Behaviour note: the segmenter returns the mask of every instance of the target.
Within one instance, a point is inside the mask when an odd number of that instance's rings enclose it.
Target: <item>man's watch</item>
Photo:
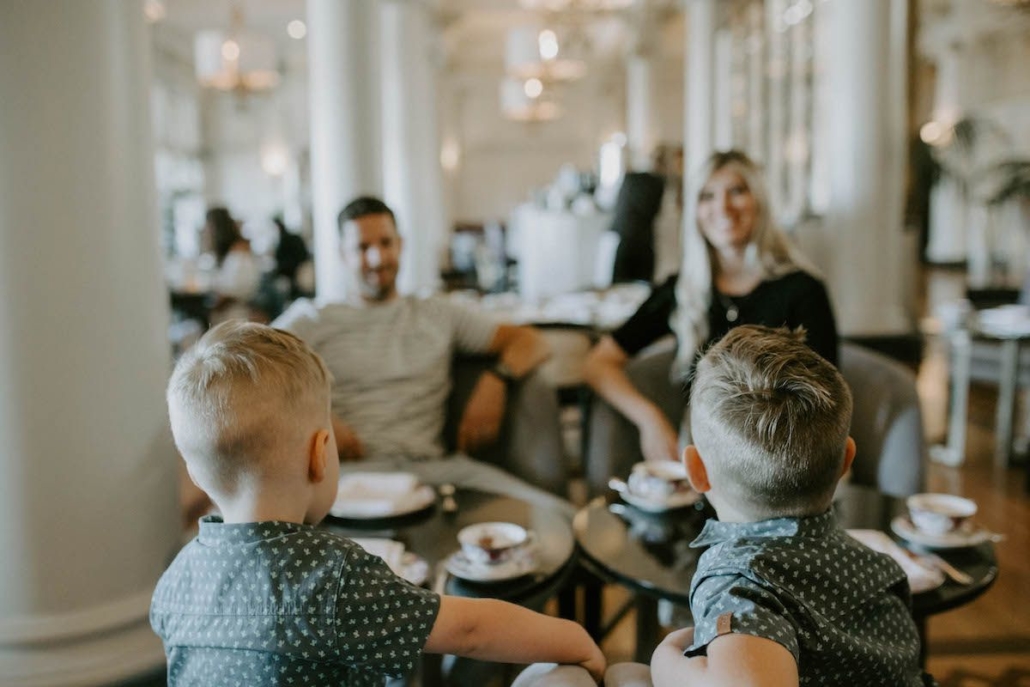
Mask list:
[[[503,362],[497,362],[489,371],[502,380],[507,386],[517,381],[517,377],[509,366]]]

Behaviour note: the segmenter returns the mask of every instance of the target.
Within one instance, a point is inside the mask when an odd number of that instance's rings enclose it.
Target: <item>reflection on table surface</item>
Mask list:
[[[703,549],[690,549],[689,544],[700,532],[706,519],[715,515],[704,499],[695,507],[651,515],[619,501],[614,497],[597,499],[577,514],[574,523],[575,536],[585,561],[602,576],[638,592],[682,604],[689,604],[690,584]],[[998,571],[992,543],[985,543],[974,547],[939,551],[940,556],[975,580],[971,585],[961,585],[949,580],[936,589],[913,596],[913,611],[917,618],[939,613],[967,603],[983,593],[995,581]],[[841,527],[881,530],[890,533],[890,521],[905,511],[905,500],[885,495],[871,488],[847,484],[834,504]]]
[[[446,575],[444,592],[461,596],[498,598],[534,607],[554,594],[574,566],[575,543],[571,526],[564,517],[546,508],[510,497],[459,488],[454,495],[458,508],[454,513],[444,512],[437,501],[425,510],[400,517],[362,520],[344,520],[330,517],[321,525],[346,537],[384,537],[402,542],[408,550],[425,559],[434,572],[429,582],[435,586]],[[457,534],[462,528],[472,524],[493,521],[515,523],[531,531],[535,537],[539,564],[536,571],[520,578],[500,582],[478,583],[461,580],[446,573],[442,566],[447,557],[459,549]]]

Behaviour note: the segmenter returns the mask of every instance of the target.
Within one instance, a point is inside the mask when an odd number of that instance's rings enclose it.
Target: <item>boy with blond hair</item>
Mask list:
[[[924,678],[919,665],[919,637],[910,613],[909,587],[903,571],[892,559],[862,546],[839,527],[831,507],[835,486],[855,457],[855,442],[848,436],[853,399],[839,371],[804,344],[802,334],[756,326],[742,326],[732,330],[706,353],[697,366],[690,404],[693,443],[682,455],[693,487],[706,495],[719,517],[709,521],[691,546],[706,547],[692,582],[690,607],[697,626],[671,633],[654,652],[650,666],[655,687],[678,685],[775,687],[831,685],[921,686]]]
[[[348,540],[315,526],[327,513],[336,497],[339,468],[330,408],[331,377],[321,359],[301,340],[286,332],[253,323],[227,322],[209,331],[175,366],[166,392],[173,435],[193,480],[210,495],[222,515],[202,518],[198,536],[182,550],[160,580],[151,603],[151,624],[166,646],[169,685],[246,684],[382,685],[386,677],[409,674],[422,652],[444,653],[500,662],[549,661],[582,665],[598,680],[606,665],[600,650],[580,626],[500,601],[442,596],[410,584],[392,573],[384,562]]]

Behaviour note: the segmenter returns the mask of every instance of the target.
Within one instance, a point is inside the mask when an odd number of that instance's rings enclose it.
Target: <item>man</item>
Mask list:
[[[306,300],[298,301],[273,323],[307,341],[325,360],[335,379],[333,387],[333,424],[341,461],[362,461],[360,469],[407,469],[434,483],[448,482],[531,498],[539,492],[503,472],[462,455],[444,458],[442,431],[451,382],[451,361],[455,352],[495,354],[499,361],[478,379],[457,429],[457,448],[463,454],[487,447],[498,439],[511,384],[519,382],[550,355],[546,342],[533,328],[499,324],[480,313],[439,296],[424,298],[398,294],[396,285],[403,242],[390,207],[376,198],[361,197],[348,204],[338,216],[341,258],[358,285],[358,294],[344,302],[316,304]],[[526,407],[549,429],[532,438],[514,437],[524,445],[529,438],[535,445],[523,448],[508,467],[528,481],[560,494],[565,484],[556,401],[551,412]]]

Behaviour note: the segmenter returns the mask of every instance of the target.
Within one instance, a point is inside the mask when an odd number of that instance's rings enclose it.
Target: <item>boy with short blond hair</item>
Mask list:
[[[683,457],[692,485],[706,495],[719,517],[709,521],[692,546],[707,546],[692,582],[691,609],[697,626],[671,633],[655,651],[651,665],[655,687],[676,685],[737,686],[843,685],[916,686],[924,684],[919,662],[919,637],[910,613],[909,585],[901,568],[890,558],[865,548],[839,528],[831,507],[836,483],[851,465],[857,447],[848,435],[852,408],[851,394],[839,371],[804,344],[802,334],[756,326],[742,326],[732,330],[706,353],[696,368],[690,405],[693,445],[686,447]]]
[[[167,393],[172,432],[192,479],[211,496],[222,515],[202,518],[198,537],[182,550],[157,585],[151,608],[151,624],[166,646],[169,685],[218,684],[275,685],[282,684],[359,685],[383,684],[386,676],[402,676],[411,671],[423,651],[505,662],[549,661],[584,665],[597,680],[606,665],[598,647],[580,626],[500,601],[441,596],[397,578],[381,559],[329,531],[312,527],[325,516],[336,497],[339,469],[330,411],[331,377],[321,359],[293,334],[256,324],[229,321],[211,330],[176,364]]]

